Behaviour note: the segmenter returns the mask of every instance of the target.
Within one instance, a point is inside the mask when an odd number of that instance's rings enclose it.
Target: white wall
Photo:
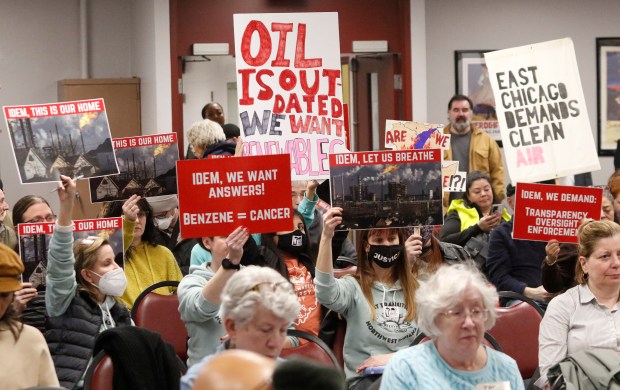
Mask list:
[[[22,104],[29,104],[53,102],[57,100],[57,81],[63,79],[80,78],[79,0],[42,0],[12,1],[2,0],[0,12],[0,83],[0,106]],[[91,34],[89,41],[92,46],[91,59],[91,77],[130,77],[130,48],[127,37],[131,23],[131,16],[125,0],[89,0],[89,26]],[[57,211],[57,202],[53,195],[48,194],[52,184],[38,184],[20,185],[17,168],[12,153],[4,115],[0,113],[0,176],[4,183],[7,199],[11,205],[22,196],[29,194],[39,194],[49,199]]]
[[[618,18],[620,14],[620,1],[610,0],[583,1],[579,0],[523,0],[519,1],[467,0],[456,2],[452,0],[425,0],[426,51],[412,54],[426,56],[428,122],[446,123],[447,101],[455,93],[454,50],[502,49],[566,37],[573,38],[579,69],[593,134],[597,140],[596,51],[595,37],[619,37]],[[593,173],[594,184],[605,184],[609,175],[613,172],[613,157],[600,157],[602,170]],[[420,0],[411,0],[412,9]],[[413,87],[414,95],[422,92]],[[417,113],[415,105],[412,112]]]

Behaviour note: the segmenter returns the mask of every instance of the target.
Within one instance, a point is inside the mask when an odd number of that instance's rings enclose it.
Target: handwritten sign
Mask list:
[[[592,134],[572,41],[567,38],[542,43],[485,53],[491,83],[496,99],[496,106],[508,171],[513,182],[534,182],[587,172],[599,170],[600,165]],[[575,158],[575,151],[579,151],[579,158]]]
[[[290,160],[288,155],[237,157],[222,159],[186,160],[177,162],[180,211],[181,235],[185,238],[192,238],[230,234],[237,226],[246,226],[251,233],[259,233],[291,230],[293,224],[292,205],[290,194],[291,183],[290,168]]]
[[[548,241],[556,238],[559,242],[570,243],[577,243],[577,229],[582,218],[600,219],[601,212],[602,194],[603,190],[599,188],[564,186],[540,184],[517,183],[515,203],[513,238],[518,239],[524,239],[538,241]]]
[[[239,119],[243,133],[243,155],[289,154],[291,158],[291,172],[294,180],[328,178],[328,153],[345,152],[345,114],[342,99],[342,86],[337,12],[324,13],[274,14],[234,14],[234,28],[237,77],[239,88]]]
[[[450,147],[450,140],[451,134],[443,134],[443,125],[437,124],[420,123],[411,121],[406,121],[386,120],[385,143],[387,149],[394,149],[398,150],[407,149],[426,149],[437,148],[446,149]]]

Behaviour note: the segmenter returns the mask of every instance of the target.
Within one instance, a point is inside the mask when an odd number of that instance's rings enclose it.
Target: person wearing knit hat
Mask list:
[[[5,245],[0,243],[0,350],[5,358],[0,368],[0,388],[6,389],[13,388],[27,388],[39,386],[58,386],[59,384],[47,344],[42,334],[36,328],[21,323],[15,314],[12,303],[15,292],[22,288],[21,275],[25,269],[18,255],[11,249]]]
[[[145,198],[148,203],[151,207],[153,211],[153,222],[158,231],[160,240],[162,244],[172,251],[180,240],[180,227],[178,223],[179,218],[178,197],[176,194],[171,194]]]

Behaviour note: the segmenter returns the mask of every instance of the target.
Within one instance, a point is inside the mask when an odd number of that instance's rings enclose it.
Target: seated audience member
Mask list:
[[[219,236],[202,238],[203,243],[211,252],[213,256],[210,261],[194,269],[180,281],[178,290],[179,304],[179,311],[188,331],[188,367],[192,366],[206,356],[213,354],[221,343],[221,339],[225,334],[225,330],[221,320],[218,316],[221,300],[221,293],[225,284],[239,269],[245,243],[249,236],[247,229],[239,226],[227,237]]]
[[[86,369],[91,360],[95,341],[100,332],[109,328],[131,324],[130,314],[126,307],[115,299],[122,295],[127,284],[125,274],[116,262],[112,248],[103,237],[90,237],[73,242],[72,223],[72,215],[76,189],[76,185],[69,177],[61,176],[62,183],[58,183],[58,194],[60,205],[60,211],[49,246],[46,280],[47,289],[45,298],[48,317],[46,337],[61,385],[68,388],[81,387]]]
[[[17,314],[21,316],[22,320],[27,324],[35,327],[43,333],[45,332],[46,311],[45,306],[45,288],[42,284],[35,289],[29,281],[23,282],[23,288],[15,293],[14,307]],[[19,199],[15,204],[13,210],[13,221],[16,230],[18,224],[27,223],[56,222],[56,216],[51,209],[48,202],[44,198],[34,195],[28,195]]]
[[[15,292],[22,288],[20,277],[24,270],[24,266],[18,255],[6,245],[0,243],[0,352],[3,357],[0,373],[0,389],[23,389],[38,386],[58,386],[59,384],[47,344],[42,334],[35,328],[22,323],[15,314],[12,303]]]
[[[196,158],[206,158],[210,155],[219,156],[230,156],[235,154],[235,144],[226,141],[226,137],[222,128],[218,123],[208,119],[194,123],[191,128],[188,134],[188,141]]]
[[[308,236],[302,215],[297,211],[293,212],[293,225],[290,230],[273,233],[266,233],[261,235],[261,245],[260,250],[262,257],[263,265],[274,269],[292,283],[301,305],[301,309],[294,323],[294,328],[318,335],[320,324],[323,317],[321,307],[317,300],[314,281],[315,271],[315,262],[309,253],[308,244]],[[299,345],[298,339],[291,339],[293,346]]]
[[[513,221],[500,225],[492,231],[489,241],[488,257],[486,263],[489,279],[496,287],[498,291],[512,291],[526,296],[536,301],[543,309],[554,294],[546,291],[542,284],[541,264],[544,260],[546,243],[537,241],[512,239]],[[502,302],[508,305],[512,305],[518,301]]]
[[[498,203],[489,176],[479,171],[475,171],[467,174],[466,190],[463,194],[462,199],[456,199],[451,202],[444,223],[439,234],[439,240],[462,246],[476,262],[481,270],[484,270],[490,232],[504,221],[510,220],[508,213],[504,210],[502,216],[492,212],[492,205]]]
[[[208,362],[221,351],[229,349],[238,349],[252,351],[272,359],[277,360],[287,337],[287,330],[298,314],[300,307],[297,297],[291,284],[274,270],[267,267],[248,266],[237,272],[228,280],[222,292],[219,318],[223,321],[228,336],[228,340],[218,348],[216,354],[207,356],[198,363],[193,365],[181,379],[181,390],[191,389],[197,376]]]
[[[346,384],[344,376],[341,370],[334,367],[327,366],[314,361],[293,357],[277,365],[273,373],[272,380],[272,386],[273,390],[313,390],[317,389],[326,390],[346,390]]]
[[[381,382],[381,389],[462,389],[487,388],[479,385],[508,381],[511,389],[523,389],[524,385],[516,362],[508,356],[482,344],[485,332],[494,326],[497,315],[495,307],[498,297],[497,291],[472,264],[459,264],[442,267],[431,276],[427,282],[422,282],[416,293],[417,315],[418,327],[432,340],[400,351],[388,363]]]
[[[318,191],[323,188],[328,189],[328,182],[326,181],[320,185],[317,180],[311,180],[307,181],[292,181],[292,195],[293,209],[297,210],[302,214],[306,226],[308,230],[309,244],[309,251],[313,259],[316,258],[317,254],[323,226],[323,214],[316,206],[319,200]],[[332,241],[333,264],[337,268],[345,268],[357,264],[357,255],[354,247],[348,237],[348,232],[337,232]],[[322,195],[325,199],[329,199],[329,193]]]
[[[120,299],[130,310],[137,296],[148,287],[158,282],[165,281],[178,281],[182,280],[182,274],[172,252],[164,246],[158,244],[155,226],[153,222],[153,212],[147,201],[139,196],[134,195],[124,202],[114,202],[107,212],[107,217],[123,217],[123,235],[125,255],[125,273],[127,277],[127,288]],[[160,294],[172,294],[176,289],[172,287],[164,287],[153,291]]]
[[[560,293],[576,285],[575,276],[575,270],[579,257],[576,244],[560,243],[556,240],[550,240],[545,247],[546,256],[542,264],[542,285],[549,293]],[[601,215],[600,220],[607,220],[614,221],[613,198],[609,191],[606,188],[603,192],[603,198],[601,208]]]
[[[165,246],[172,251],[180,240],[179,229],[180,227],[178,223],[179,219],[179,206],[177,194],[158,196],[145,198],[149,205],[153,211],[153,221],[156,228],[156,233],[158,234],[161,244]]]
[[[407,347],[418,334],[418,328],[415,322],[416,308],[414,297],[418,284],[410,270],[410,266],[405,249],[408,240],[415,247],[409,252],[418,257],[423,249],[420,236],[414,235],[405,240],[404,229],[387,228],[383,226],[357,232],[358,260],[356,276],[345,276],[339,279],[334,278],[332,262],[332,247],[331,242],[336,227],[342,224],[342,209],[334,206],[323,215],[324,223],[317,262],[315,283],[318,301],[327,308],[341,314],[348,321],[343,350],[346,376],[350,388],[365,389],[378,379],[378,375],[368,375],[364,372],[367,368],[384,366],[397,351]]]
[[[418,280],[422,279],[435,272],[443,265],[456,263],[471,260],[469,254],[461,247],[457,245],[439,241],[433,234],[434,226],[422,226],[420,230],[420,238],[423,244],[422,249],[422,254],[419,256],[414,256],[416,245],[415,241],[411,240],[406,242],[405,248],[408,254],[408,258],[412,266],[412,271]]]
[[[232,123],[229,123],[222,126],[227,142],[236,144],[237,140],[240,136],[240,128],[236,125]]]
[[[610,177],[608,180],[607,187],[611,193],[614,199],[613,203],[615,215],[614,221],[620,224],[620,170],[616,170]],[[619,151],[617,149],[616,153]]]
[[[12,215],[8,204],[6,201],[2,182],[0,179],[0,243],[5,245],[14,250],[17,246],[17,238],[12,219]]]
[[[584,350],[602,348],[620,352],[618,341],[620,337],[620,313],[618,306],[620,295],[620,225],[608,220],[598,221],[588,219],[583,222],[578,230],[579,245],[578,243],[579,264],[575,272],[578,285],[569,289],[551,301],[540,325],[539,342],[539,361],[541,377],[537,383],[542,388],[547,382],[547,375],[549,368],[573,353]]]
[[[203,368],[198,375],[194,383],[193,390],[229,390],[233,389],[266,390],[272,390],[272,377],[276,364],[274,360],[254,352],[239,349],[224,351],[213,357]]]

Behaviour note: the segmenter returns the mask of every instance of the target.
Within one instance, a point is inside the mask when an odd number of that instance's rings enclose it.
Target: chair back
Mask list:
[[[149,287],[140,294],[136,300],[132,309],[132,316],[136,326],[148,329],[154,332],[159,333],[163,340],[169,343],[173,346],[178,357],[184,362],[187,360],[187,330],[178,310],[179,304],[178,298],[176,294],[168,295],[163,295],[152,292],[155,289],[168,286],[178,286],[178,281],[163,281],[155,284]]]
[[[331,366],[338,368],[341,367],[332,350],[320,339],[314,335],[304,331],[293,329],[289,329],[287,335],[297,337],[300,339],[307,340],[307,342],[296,347],[283,349],[280,356],[284,358],[292,356],[299,356]]]
[[[84,390],[113,390],[113,376],[114,372],[112,359],[104,351],[100,351],[97,355],[94,356],[92,361],[86,372],[84,380]]]
[[[544,311],[530,299],[524,296],[514,293],[499,292],[500,297],[523,300],[522,302],[510,307],[503,307],[497,308],[498,316],[495,326],[488,331],[499,343],[502,347],[504,353],[515,359],[521,373],[522,378],[527,379],[532,377],[538,367],[538,337],[540,324]]]

